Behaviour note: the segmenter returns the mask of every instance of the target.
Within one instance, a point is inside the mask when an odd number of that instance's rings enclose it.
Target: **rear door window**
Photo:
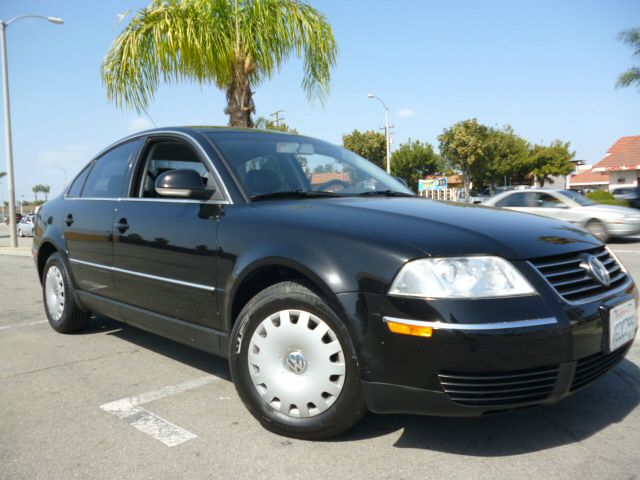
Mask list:
[[[126,175],[128,166],[133,155],[138,149],[143,140],[134,140],[119,146],[111,150],[96,160],[91,170],[81,194],[82,198],[117,198],[121,195],[123,186],[123,181]]]
[[[91,169],[91,165],[89,165],[78,175],[72,184],[68,191],[67,196],[71,198],[79,197],[82,191],[82,189],[89,174]]]

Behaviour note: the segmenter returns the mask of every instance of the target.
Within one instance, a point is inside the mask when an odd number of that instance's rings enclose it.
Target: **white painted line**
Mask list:
[[[19,328],[36,325],[45,323],[49,323],[48,322],[47,320],[42,320],[40,321],[36,321],[27,323],[17,324],[8,325],[0,326],[0,330]]]
[[[198,436],[180,427],[139,405],[163,398],[218,381],[218,377],[210,375],[201,378],[187,381],[174,385],[107,403],[100,406],[100,408],[124,420],[132,426],[158,440],[170,447],[181,444]]]
[[[634,250],[625,250],[611,249],[616,253],[633,253],[640,254],[640,251]]]

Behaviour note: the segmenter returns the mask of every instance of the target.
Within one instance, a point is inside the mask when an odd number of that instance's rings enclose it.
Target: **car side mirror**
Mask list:
[[[183,198],[206,199],[213,195],[214,190],[207,189],[199,173],[192,169],[175,169],[163,173],[155,180],[155,190],[157,194],[163,197],[176,197]]]

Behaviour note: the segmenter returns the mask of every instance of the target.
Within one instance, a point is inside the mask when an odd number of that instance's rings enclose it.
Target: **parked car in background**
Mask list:
[[[81,172],[62,195],[47,202],[37,214],[33,253],[42,288],[44,308],[51,327],[62,334],[83,329],[93,313],[114,318],[229,359],[232,380],[244,405],[265,428],[284,435],[308,439],[330,438],[353,426],[366,412],[477,416],[556,402],[588,385],[624,359],[636,335],[637,292],[634,281],[613,253],[595,237],[564,222],[502,210],[422,199],[372,163],[340,147],[308,137],[255,130],[194,127],[151,130],[125,138],[98,154]],[[336,174],[318,177],[314,169]]]
[[[28,216],[23,217],[17,225],[17,231],[19,236],[22,237],[29,236],[33,236],[34,232],[34,224],[35,216],[31,215],[26,215]]]
[[[484,203],[484,205],[545,216],[574,223],[586,229],[601,240],[605,241],[613,237],[619,237],[640,234],[640,213],[636,210],[629,208],[617,206],[598,204],[573,190],[559,190],[531,189],[522,191],[511,191],[496,196]]]
[[[628,202],[630,207],[640,209],[640,187],[622,187],[611,190],[611,192],[616,200],[624,200]]]

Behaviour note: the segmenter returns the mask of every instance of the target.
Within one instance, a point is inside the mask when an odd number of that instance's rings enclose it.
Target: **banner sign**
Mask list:
[[[428,190],[444,190],[448,189],[448,177],[438,177],[440,178],[426,179],[420,179],[418,185],[419,191]]]

